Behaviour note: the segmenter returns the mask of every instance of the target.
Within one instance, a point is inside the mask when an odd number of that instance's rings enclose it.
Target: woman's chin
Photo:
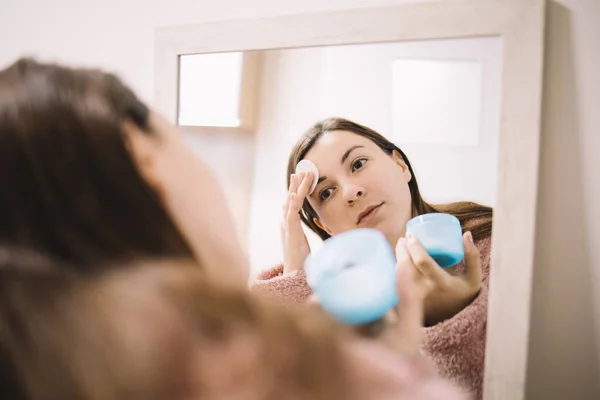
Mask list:
[[[394,230],[384,227],[374,227],[377,229],[384,234],[384,235],[392,247],[395,248],[396,245],[399,239],[404,236],[405,230],[404,228],[400,229],[394,229]]]

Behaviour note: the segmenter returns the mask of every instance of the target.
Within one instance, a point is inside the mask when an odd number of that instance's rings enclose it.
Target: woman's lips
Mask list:
[[[357,225],[368,221],[375,217],[375,216],[378,212],[380,208],[384,203],[380,203],[380,204],[368,207],[364,211],[360,213],[358,218],[357,221]]]

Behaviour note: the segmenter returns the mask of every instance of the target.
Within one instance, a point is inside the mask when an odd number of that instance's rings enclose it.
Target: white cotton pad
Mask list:
[[[298,163],[296,167],[295,174],[298,174],[302,172],[306,173],[307,172],[313,172],[313,181],[308,193],[308,195],[311,195],[317,185],[319,177],[319,173],[317,168],[315,164],[309,160],[303,159]]]

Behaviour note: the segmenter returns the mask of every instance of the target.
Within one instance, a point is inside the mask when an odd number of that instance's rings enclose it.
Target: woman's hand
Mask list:
[[[313,173],[309,172],[308,173],[292,174],[287,199],[283,207],[283,218],[281,226],[281,234],[284,257],[283,263],[284,267],[284,273],[302,270],[306,259],[310,252],[308,241],[301,225],[300,212],[314,178]]]
[[[418,282],[417,271],[406,264],[398,264],[396,279],[396,287],[400,300],[395,309],[388,313],[384,319],[379,322],[382,331],[377,337],[378,340],[391,347],[405,356],[413,356],[417,354],[421,345],[423,331],[422,331],[424,316],[424,297],[429,287],[427,282]],[[406,252],[406,248],[403,243],[399,242],[396,248],[397,257],[400,255],[404,256]]]
[[[421,344],[423,332],[424,310],[424,296],[429,287],[427,281],[419,281],[416,269],[403,264],[398,266],[396,277],[396,287],[400,300],[397,306],[391,310],[381,319],[364,325],[355,326],[351,329],[359,336],[371,338],[395,350],[403,355],[410,357],[417,354]],[[407,250],[403,242],[399,242],[396,249],[396,254],[403,257]],[[318,298],[314,294],[308,301],[314,306],[318,305]]]
[[[465,270],[464,274],[453,276],[439,266],[423,248],[414,235],[407,234],[406,238],[400,238],[396,248],[397,261],[399,270],[408,269],[413,271],[413,280],[415,284],[421,287],[424,292],[424,313],[426,326],[431,326],[453,317],[471,303],[481,288],[481,263],[479,251],[473,242],[471,233],[467,232],[463,236]]]
[[[399,268],[396,277],[396,289],[401,300],[396,307],[388,312],[383,318],[367,324],[350,327],[351,331],[360,337],[372,339],[389,347],[402,354],[409,357],[417,354],[421,345],[423,321],[423,302],[426,285],[415,283],[415,270],[411,268]],[[324,312],[320,305],[318,297],[313,293],[307,301],[308,305],[319,312]]]

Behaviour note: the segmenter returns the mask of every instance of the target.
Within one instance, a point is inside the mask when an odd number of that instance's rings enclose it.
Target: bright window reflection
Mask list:
[[[185,55],[180,57],[179,104],[179,110],[178,125],[224,127],[238,127],[242,123],[239,116],[242,76],[243,52],[229,53]]]

